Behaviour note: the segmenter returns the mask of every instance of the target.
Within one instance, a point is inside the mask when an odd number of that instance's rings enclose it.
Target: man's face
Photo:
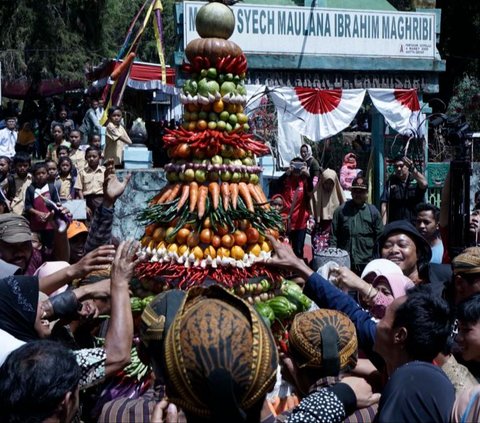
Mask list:
[[[379,322],[377,326],[374,347],[374,351],[381,355],[384,360],[388,364],[392,357],[392,352],[397,348],[395,340],[397,329],[393,327],[395,319],[396,312],[400,306],[406,301],[406,297],[404,296],[396,299],[386,308],[385,315]]]
[[[407,165],[401,160],[399,160],[394,163],[394,167],[395,175],[402,179],[406,179],[409,173]]]
[[[18,266],[21,270],[23,275],[26,271],[33,251],[32,242],[28,241],[16,243],[7,243],[3,241],[0,241],[0,258],[6,262]]]
[[[12,130],[14,130],[16,127],[16,120],[14,119],[9,119],[6,121],[6,125],[7,129]]]
[[[368,196],[368,191],[364,189],[353,188],[351,191],[352,196],[352,200],[356,205],[361,206],[366,203]]]
[[[454,276],[455,296],[455,303],[457,304],[470,297],[477,293],[480,293],[480,274],[476,274],[464,275],[458,274]]]
[[[99,104],[97,100],[93,100],[91,103],[91,107],[95,110],[98,108]]]
[[[26,162],[20,162],[15,165],[15,170],[17,174],[20,178],[24,178],[27,176],[28,170],[30,166],[30,163]]]
[[[387,259],[398,265],[401,269],[405,276],[409,276],[416,268],[418,258],[417,255],[417,250],[415,242],[407,235],[403,233],[394,233],[388,237],[381,250],[381,257]]]
[[[461,349],[462,357],[465,361],[480,361],[480,322],[474,323],[467,323],[459,321],[458,334],[456,340],[459,345]]]
[[[430,210],[422,211],[417,214],[416,223],[416,228],[427,241],[431,241],[436,238],[439,230],[438,224],[435,220],[434,213]]]
[[[474,210],[470,215],[470,219],[469,230],[470,234],[476,238],[477,235],[480,229],[480,210]]]
[[[67,112],[63,110],[61,112],[60,110],[59,117],[63,120],[65,120],[67,117]]]

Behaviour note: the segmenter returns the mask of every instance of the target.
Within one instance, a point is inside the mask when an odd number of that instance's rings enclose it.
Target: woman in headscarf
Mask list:
[[[308,192],[310,196],[315,189],[318,183],[322,171],[321,167],[319,163],[313,156],[312,149],[309,144],[303,144],[300,150],[300,155],[302,159],[307,165],[308,171],[310,175],[309,181]]]
[[[135,255],[139,245],[131,241],[121,243],[117,250],[112,266],[110,287],[111,303],[111,317],[105,340],[105,348],[95,348],[74,351],[78,362],[82,369],[81,387],[85,388],[100,382],[107,376],[115,373],[124,367],[130,360],[131,341],[133,334],[133,326],[129,294],[129,284],[135,265],[139,262]],[[47,338],[51,335],[50,321],[59,318],[71,319],[78,318],[77,310],[81,307],[79,294],[72,291],[67,291],[46,301],[40,300],[39,282],[37,277],[11,276],[0,280],[0,329],[24,342]],[[91,295],[93,286],[80,289],[81,295]]]
[[[314,254],[328,247],[329,236],[334,212],[337,208],[345,202],[345,198],[336,173],[334,170],[326,169],[322,174],[313,196],[312,201],[312,208],[315,221],[315,228],[312,234],[312,243]]]

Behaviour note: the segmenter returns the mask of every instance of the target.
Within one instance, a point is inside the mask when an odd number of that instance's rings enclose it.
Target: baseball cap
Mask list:
[[[67,230],[67,235],[68,239],[70,239],[77,235],[81,233],[86,232],[88,233],[88,229],[85,224],[79,221],[72,221],[69,226]]]
[[[18,243],[22,242],[31,241],[32,237],[32,234],[29,223],[25,217],[12,213],[6,213],[4,214],[0,214],[0,240],[9,243]]]

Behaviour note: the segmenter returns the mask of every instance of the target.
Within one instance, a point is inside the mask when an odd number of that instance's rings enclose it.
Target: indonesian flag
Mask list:
[[[305,136],[314,141],[319,141],[334,135],[338,133],[350,125],[362,104],[365,93],[365,89],[337,90],[323,90],[314,88],[290,87],[274,88],[269,93],[277,109],[279,130],[279,151],[284,161],[288,161],[299,154],[302,142],[301,135]]]
[[[425,121],[424,116],[421,112],[416,89],[369,89],[368,92],[374,105],[377,109],[384,117],[387,122],[394,130],[403,135],[420,137],[424,135],[425,131]]]

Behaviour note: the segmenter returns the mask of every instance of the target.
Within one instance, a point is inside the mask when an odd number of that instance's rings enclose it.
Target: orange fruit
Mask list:
[[[257,229],[252,227],[251,227],[246,230],[246,234],[247,238],[249,244],[255,244],[259,241],[260,235]]]
[[[193,254],[195,258],[200,260],[203,259],[204,255],[202,250],[199,246],[195,246],[191,251]]]
[[[212,226],[211,221],[209,217],[206,217],[203,222],[203,228],[211,228]]]
[[[216,251],[214,247],[210,245],[211,246],[207,246],[204,251],[204,255],[205,257],[210,256],[212,258],[216,258]]]
[[[252,254],[258,257],[260,254],[262,250],[260,245],[258,244],[253,244],[249,246],[247,252]]]
[[[247,242],[247,236],[244,231],[236,230],[233,235],[235,240],[235,244],[241,247],[242,246],[244,246]]]
[[[185,228],[181,228],[178,232],[176,236],[176,240],[178,244],[186,244],[187,239],[191,231]]]
[[[196,128],[196,121],[192,121],[188,123],[187,130],[192,131],[194,131]]]
[[[245,252],[244,251],[240,246],[236,245],[231,248],[231,257],[237,260],[242,260],[244,256]]]
[[[229,103],[226,108],[227,111],[231,114],[236,113],[237,108],[236,105],[237,104]]]
[[[208,123],[204,120],[198,120],[196,123],[196,128],[200,130],[204,130],[207,129],[208,125]]]
[[[223,247],[221,247],[217,249],[217,256],[222,257],[230,257],[230,249]]]
[[[212,104],[212,108],[215,113],[221,113],[224,109],[224,104],[222,100],[220,99],[219,99]]]
[[[228,234],[226,234],[222,236],[221,241],[223,247],[228,248],[232,248],[235,243],[235,239],[232,235]]]

